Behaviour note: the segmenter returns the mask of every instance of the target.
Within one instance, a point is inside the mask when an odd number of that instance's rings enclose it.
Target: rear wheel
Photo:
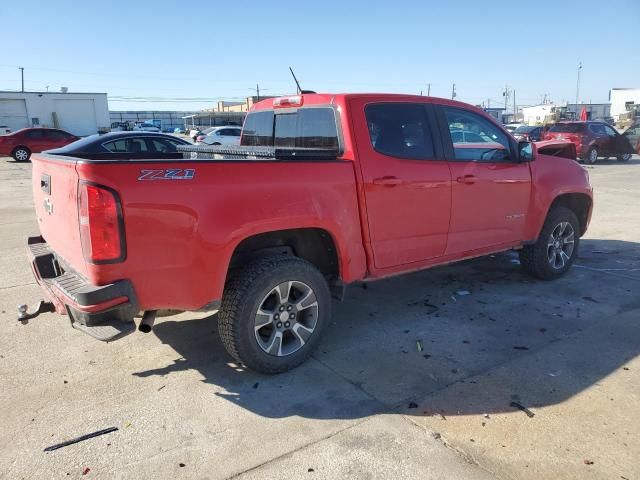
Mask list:
[[[28,161],[31,155],[31,151],[26,147],[18,147],[13,151],[12,156],[17,162],[24,162]]]
[[[585,158],[585,163],[590,164],[595,164],[598,158],[598,152],[596,148],[592,147],[588,152]]]
[[[322,274],[311,264],[297,257],[283,256],[271,256],[254,261],[231,274],[226,286],[219,315],[219,331],[223,344],[231,356],[241,363],[253,370],[264,373],[279,373],[292,369],[306,360],[320,341],[321,334],[330,317],[331,302],[329,288]]]
[[[632,155],[628,153],[626,154],[618,155],[616,159],[620,162],[626,162],[630,160]]]
[[[546,280],[558,278],[567,272],[577,257],[578,252],[580,227],[576,216],[573,211],[565,207],[554,207],[549,213],[539,237],[535,244],[526,246],[520,251],[520,258],[521,264],[527,273],[535,277]]]

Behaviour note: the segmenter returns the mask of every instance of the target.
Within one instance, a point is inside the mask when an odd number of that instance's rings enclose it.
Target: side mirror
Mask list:
[[[524,141],[520,141],[518,144],[518,158],[520,162],[529,162],[535,160],[535,150],[533,142]]]

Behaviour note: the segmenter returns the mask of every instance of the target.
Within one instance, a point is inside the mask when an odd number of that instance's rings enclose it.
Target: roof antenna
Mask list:
[[[300,85],[291,67],[289,67],[289,69],[292,75],[297,87],[297,93],[300,94],[313,94],[317,93],[315,91],[307,90],[303,90]]]

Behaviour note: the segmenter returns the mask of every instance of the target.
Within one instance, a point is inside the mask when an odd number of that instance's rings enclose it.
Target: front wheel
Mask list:
[[[626,154],[618,155],[616,159],[620,162],[626,162],[630,160],[632,155],[628,153]]]
[[[536,244],[525,246],[520,252],[520,258],[521,264],[527,273],[535,277],[546,280],[558,278],[567,272],[575,260],[578,253],[580,229],[578,220],[573,211],[565,207],[554,207],[549,213]]]
[[[226,349],[232,357],[252,370],[270,374],[283,372],[296,367],[309,357],[319,342],[324,328],[330,319],[331,302],[329,288],[323,275],[310,263],[297,257],[285,256],[270,256],[254,261],[231,273],[224,292],[218,323],[220,336]]]

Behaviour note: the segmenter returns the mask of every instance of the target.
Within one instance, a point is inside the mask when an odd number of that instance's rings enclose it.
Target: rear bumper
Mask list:
[[[135,331],[134,317],[138,312],[138,304],[132,284],[127,280],[120,280],[107,285],[95,286],[74,271],[61,265],[51,248],[41,236],[28,237],[28,256],[34,276],[48,300],[54,304],[57,313],[69,315],[73,327],[103,341],[113,341]]]

